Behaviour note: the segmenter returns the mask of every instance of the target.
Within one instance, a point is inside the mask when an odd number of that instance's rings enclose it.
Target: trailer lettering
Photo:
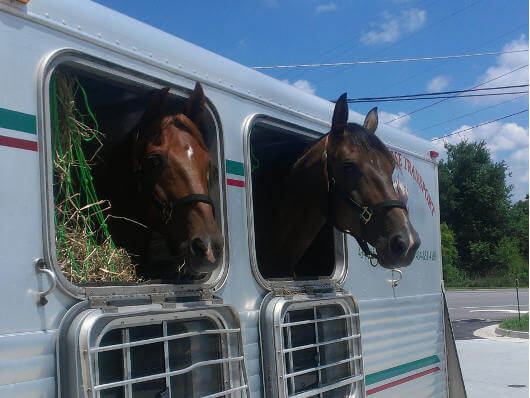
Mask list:
[[[423,193],[428,206],[431,213],[434,217],[435,207],[428,189],[420,173],[414,166],[411,160],[410,160],[404,155],[398,152],[393,151],[392,154],[394,159],[396,163],[400,168],[404,168],[412,177],[419,187]]]

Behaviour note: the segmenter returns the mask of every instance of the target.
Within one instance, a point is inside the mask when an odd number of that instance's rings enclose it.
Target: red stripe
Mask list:
[[[387,389],[404,383],[418,378],[426,375],[440,370],[439,366],[434,368],[430,369],[424,371],[392,382],[384,385],[379,386],[375,388],[371,389],[366,392],[367,396],[381,391]]]
[[[4,146],[33,151],[38,151],[38,147],[37,143],[38,142],[21,139],[4,136],[0,136],[0,146]]]
[[[227,178],[227,184],[233,186],[241,187],[245,187],[245,182],[243,181]]]

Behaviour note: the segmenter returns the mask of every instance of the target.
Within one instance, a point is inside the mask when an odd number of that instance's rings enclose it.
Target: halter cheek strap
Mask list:
[[[326,147],[324,155],[326,159],[326,164],[328,180],[328,190],[329,196],[335,194],[338,196],[355,210],[359,213],[359,217],[363,224],[366,225],[371,221],[374,214],[375,213],[387,208],[401,208],[408,212],[407,208],[404,202],[397,200],[389,200],[383,201],[371,206],[364,206],[356,202],[345,190],[338,186],[333,175],[327,151],[327,139],[326,141]],[[377,253],[372,252],[368,246],[367,242],[360,237],[354,236],[363,252],[369,259],[372,266],[377,266]]]

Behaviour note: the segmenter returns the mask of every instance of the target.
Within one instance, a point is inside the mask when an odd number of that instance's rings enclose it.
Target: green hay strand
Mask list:
[[[91,168],[103,144],[96,117],[90,107],[87,93],[74,75],[57,71],[52,78],[50,90],[52,99],[51,116],[53,127],[55,223],[56,227],[56,252],[58,262],[66,276],[74,283],[128,281],[138,281],[131,259],[124,249],[116,247],[108,229],[106,218],[110,203],[98,199],[91,172]],[[90,144],[92,155],[88,158],[84,148]]]

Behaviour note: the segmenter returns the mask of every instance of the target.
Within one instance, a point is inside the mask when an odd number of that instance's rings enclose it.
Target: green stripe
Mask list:
[[[377,383],[383,380],[397,376],[432,364],[440,362],[440,361],[437,355],[432,356],[404,364],[388,369],[371,374],[366,376],[366,385]]]
[[[0,127],[8,129],[13,130],[24,132],[32,134],[36,134],[36,117],[33,115],[23,113],[6,109],[0,108]]]
[[[244,176],[244,166],[242,162],[232,161],[234,160],[226,160],[226,171],[231,174],[239,175],[240,176]]]

